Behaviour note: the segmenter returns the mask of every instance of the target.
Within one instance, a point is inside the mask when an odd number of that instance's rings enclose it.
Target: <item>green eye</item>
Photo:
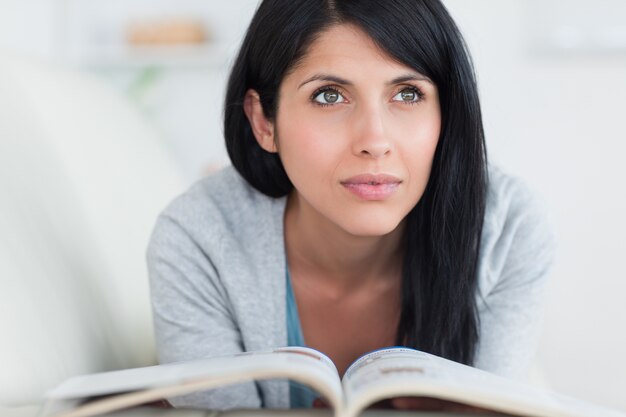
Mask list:
[[[393,100],[408,103],[418,103],[421,99],[421,94],[417,89],[413,88],[405,88],[393,97]]]
[[[323,95],[324,100],[329,103],[334,103],[338,101],[339,99],[339,95],[337,92],[333,92],[329,91],[328,92],[324,92]]]
[[[409,91],[405,90],[400,93],[403,101],[414,101],[416,98],[416,93],[413,91]]]
[[[324,105],[330,105],[340,103],[345,101],[344,97],[335,89],[327,89],[325,90],[316,92],[313,97],[313,100],[318,103]]]

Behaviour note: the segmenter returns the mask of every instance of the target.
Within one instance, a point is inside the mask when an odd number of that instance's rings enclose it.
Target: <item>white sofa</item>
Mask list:
[[[76,72],[48,66],[0,53],[0,416],[35,416],[47,390],[71,375],[153,364],[155,360],[144,252],[151,229],[158,213],[183,187],[183,183],[159,136],[123,96],[96,79]]]

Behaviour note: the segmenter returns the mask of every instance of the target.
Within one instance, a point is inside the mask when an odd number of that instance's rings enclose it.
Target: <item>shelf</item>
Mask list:
[[[156,46],[123,46],[94,47],[77,54],[72,58],[72,62],[79,66],[97,69],[142,69],[151,67],[170,68],[218,68],[225,67],[236,52],[231,45],[216,43],[211,44]]]

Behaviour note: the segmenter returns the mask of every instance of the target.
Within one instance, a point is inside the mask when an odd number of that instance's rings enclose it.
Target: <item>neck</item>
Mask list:
[[[402,259],[402,237],[404,229],[404,221],[389,234],[381,236],[354,236],[312,210],[307,210],[306,205],[301,203],[297,194],[293,192],[288,199],[285,217],[285,244],[291,274],[300,273],[305,276],[313,277],[340,290],[347,290],[369,284],[377,284],[400,276]]]

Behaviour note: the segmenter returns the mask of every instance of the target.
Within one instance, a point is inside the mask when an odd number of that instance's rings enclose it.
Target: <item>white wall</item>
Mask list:
[[[54,27],[54,19],[55,9],[51,0],[30,0],[26,2],[22,0],[0,0],[0,49],[9,49],[22,52],[28,55],[49,59],[55,55],[55,43],[57,39]],[[35,9],[38,13],[32,13]]]
[[[545,21],[547,12],[557,26],[560,16],[572,16],[571,9],[589,7],[589,2],[578,0],[537,2],[526,0],[447,0],[446,3],[464,32],[474,56],[481,91],[488,145],[491,158],[510,171],[523,177],[547,200],[559,238],[559,250],[546,314],[545,329],[538,359],[550,384],[559,391],[626,410],[626,363],[623,359],[626,349],[626,267],[623,261],[626,251],[626,165],[623,160],[626,149],[626,49],[610,51],[550,51],[548,39],[534,39],[536,23]],[[598,0],[590,7],[596,16],[595,26],[600,28],[617,17],[626,23],[626,3],[612,1],[612,8],[604,7],[606,0]]]

